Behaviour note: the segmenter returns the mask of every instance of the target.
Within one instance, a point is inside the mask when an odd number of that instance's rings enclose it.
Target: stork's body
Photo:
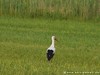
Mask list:
[[[51,40],[52,38],[52,44],[51,45],[47,50],[47,58],[49,62],[51,60],[51,57],[52,59],[55,53],[55,36],[52,36]]]

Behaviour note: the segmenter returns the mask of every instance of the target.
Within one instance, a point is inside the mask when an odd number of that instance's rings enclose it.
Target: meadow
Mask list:
[[[87,22],[71,20],[57,20],[38,18],[34,19],[30,18],[16,18],[0,17],[0,75],[100,75],[100,73],[89,73],[85,74],[79,73],[77,74],[73,73],[69,74],[66,72],[100,72],[100,27],[100,22],[87,21]],[[56,53],[54,57],[51,62],[48,62],[46,58],[46,49],[50,46],[51,42],[51,36],[54,35],[55,35],[59,41],[55,43],[56,45]]]

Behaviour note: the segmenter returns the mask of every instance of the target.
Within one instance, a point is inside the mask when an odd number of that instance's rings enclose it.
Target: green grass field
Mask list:
[[[100,73],[79,74],[74,74],[76,73],[70,74],[64,74],[64,72],[100,72],[100,22],[96,23],[97,22],[88,22],[64,20],[60,20],[42,19],[31,19],[11,18],[2,18],[4,17],[0,18],[0,75],[100,75]],[[50,46],[51,42],[51,36],[54,35],[55,35],[59,41],[60,42],[56,42],[56,53],[54,57],[50,63],[47,61],[46,56],[46,49]]]

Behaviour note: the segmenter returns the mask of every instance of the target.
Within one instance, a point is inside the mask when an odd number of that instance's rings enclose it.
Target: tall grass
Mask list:
[[[17,16],[21,16],[25,17],[23,16],[37,17],[42,16],[46,17],[59,18],[69,18],[78,17],[82,19],[98,18],[100,17],[100,0],[0,0],[0,15],[4,15]]]

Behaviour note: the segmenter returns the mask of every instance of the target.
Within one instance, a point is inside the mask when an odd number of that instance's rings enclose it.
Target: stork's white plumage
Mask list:
[[[55,36],[51,36],[53,37],[50,39],[52,39],[52,43],[48,49],[47,50],[47,58],[49,62],[51,59],[51,57],[52,59],[55,53],[55,40],[56,40]]]

